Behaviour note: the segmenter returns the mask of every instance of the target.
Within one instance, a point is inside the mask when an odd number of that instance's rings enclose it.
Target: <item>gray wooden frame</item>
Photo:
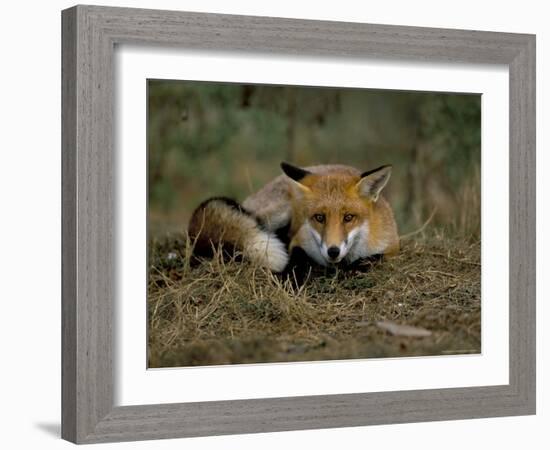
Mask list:
[[[276,431],[531,414],[535,414],[535,40],[533,35],[226,15],[87,6],[76,6],[62,12],[62,438],[78,443],[85,443]],[[137,44],[220,50],[354,58],[377,57],[409,60],[496,64],[509,66],[510,94],[510,298],[509,385],[391,392],[113,407],[113,378],[114,224],[113,53],[115,44]]]

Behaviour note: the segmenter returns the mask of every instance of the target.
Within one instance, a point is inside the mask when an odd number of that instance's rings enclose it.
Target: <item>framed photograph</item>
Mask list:
[[[535,414],[535,39],[532,35],[88,6],[76,6],[62,12],[63,297],[62,302],[62,437],[75,443],[88,443],[247,433],[530,414]]]

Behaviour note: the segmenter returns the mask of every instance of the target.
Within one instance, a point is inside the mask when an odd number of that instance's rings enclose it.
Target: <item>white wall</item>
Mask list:
[[[0,442],[4,448],[64,448],[71,445],[59,439],[60,391],[60,10],[73,5],[69,1],[51,0],[47,2],[5,2],[2,6],[1,41],[2,49],[0,125],[2,148],[0,167],[1,198],[0,245],[1,338],[0,411],[3,426],[0,432]],[[545,2],[526,0],[519,2],[464,0],[460,2],[389,0],[381,2],[364,2],[345,0],[334,2],[279,1],[263,2],[250,0],[128,1],[102,1],[109,5],[272,16],[533,33],[537,33],[538,215],[538,280],[538,416],[324,430],[121,444],[116,448],[178,448],[184,445],[193,449],[227,448],[250,449],[306,446],[320,448],[348,447],[447,449],[479,448],[483,446],[502,449],[529,447],[542,448],[542,443],[533,445],[536,440],[550,440],[545,422],[550,423],[550,397],[546,384],[550,334],[541,325],[549,319],[543,299],[548,292],[548,281],[542,280],[549,263],[541,258],[550,241],[540,231],[550,226],[548,205],[543,211],[543,189],[548,193],[549,183],[541,178],[550,158],[541,151],[548,145],[548,131],[541,128],[550,121],[548,84],[550,80],[547,43],[550,39],[549,21],[544,19]]]

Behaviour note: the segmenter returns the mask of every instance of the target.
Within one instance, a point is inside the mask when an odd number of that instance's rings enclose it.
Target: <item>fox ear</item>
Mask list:
[[[311,172],[301,168],[293,166],[285,162],[281,162],[281,168],[286,175],[294,182],[293,184],[300,188],[301,192],[309,192],[310,190],[309,188],[301,183],[302,179],[311,174]]]
[[[306,176],[311,174],[312,173],[308,171],[291,165],[285,162],[281,162],[280,166],[283,171],[286,175],[292,179],[297,182],[299,182]]]
[[[377,201],[380,193],[387,183],[391,175],[392,165],[385,165],[363,173],[360,180],[356,186],[360,195],[371,198],[373,201]]]

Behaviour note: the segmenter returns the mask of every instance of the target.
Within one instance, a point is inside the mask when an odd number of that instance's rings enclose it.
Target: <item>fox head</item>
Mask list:
[[[293,203],[293,217],[291,226],[295,233],[300,232],[302,241],[300,245],[307,254],[319,263],[325,265],[337,264],[343,260],[354,261],[358,253],[356,247],[364,246],[369,232],[369,226],[373,221],[380,193],[389,180],[392,166],[386,165],[358,175],[351,171],[337,171],[324,173],[315,173],[282,162],[282,170],[291,179]]]

